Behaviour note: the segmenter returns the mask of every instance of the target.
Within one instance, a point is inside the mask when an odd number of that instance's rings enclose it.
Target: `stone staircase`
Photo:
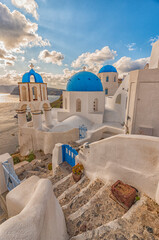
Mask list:
[[[159,206],[151,199],[146,196],[142,195],[141,200],[132,206],[128,212],[110,197],[110,188],[111,184],[105,184],[100,179],[96,179],[93,181],[89,179],[84,175],[82,177],[80,181],[76,183],[72,177],[72,167],[65,162],[61,164],[56,169],[53,176],[52,172],[48,171],[48,165],[51,161],[51,155],[49,155],[40,157],[28,164],[22,169],[17,170],[17,174],[23,179],[35,174],[42,178],[47,177],[52,183],[54,192],[61,206],[65,216],[68,234],[70,240],[97,240],[101,239],[108,240],[159,240]],[[5,196],[2,195],[0,213],[0,224],[6,220],[7,218],[5,207]],[[40,171],[42,167],[43,171]]]
[[[99,179],[92,181],[83,175],[79,182],[74,182],[71,172],[71,168],[65,161],[56,169],[56,173],[50,179],[53,184],[53,190],[63,210],[65,216],[68,234],[70,240],[97,240],[101,239],[110,240],[158,240],[159,238],[159,214],[159,207],[156,203],[146,196],[142,196],[140,201],[133,205],[129,211],[127,211],[110,197],[111,194],[110,189],[111,185],[105,184]]]

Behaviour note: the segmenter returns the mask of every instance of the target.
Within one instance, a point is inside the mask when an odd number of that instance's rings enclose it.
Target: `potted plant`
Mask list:
[[[78,182],[81,178],[83,171],[84,168],[83,165],[78,163],[78,164],[73,167],[72,170],[72,174],[74,181]]]

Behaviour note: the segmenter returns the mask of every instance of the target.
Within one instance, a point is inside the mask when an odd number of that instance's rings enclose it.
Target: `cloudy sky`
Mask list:
[[[77,72],[85,66],[87,70],[97,73],[102,65],[111,64],[115,66],[121,76],[132,70],[143,68],[148,61],[151,51],[152,43],[159,38],[159,0],[135,0],[131,1],[127,0],[51,0],[0,0],[0,84],[16,84],[20,81],[23,74],[29,70],[29,66],[31,62],[35,65],[34,69],[41,74],[45,82],[50,86],[60,88],[65,88],[67,81],[73,74]]]

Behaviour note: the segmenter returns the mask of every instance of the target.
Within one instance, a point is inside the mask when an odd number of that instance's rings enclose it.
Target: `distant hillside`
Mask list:
[[[51,103],[50,104],[52,108],[62,108],[63,103],[63,99],[62,94],[59,99]]]
[[[14,89],[16,86],[17,85],[0,85],[0,93],[11,93]]]
[[[61,89],[51,88],[47,88],[48,95],[61,95],[63,90]],[[11,93],[11,95],[19,95],[19,90],[18,86],[16,86]]]

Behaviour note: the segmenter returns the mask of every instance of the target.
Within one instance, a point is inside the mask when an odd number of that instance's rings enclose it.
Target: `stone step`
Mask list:
[[[142,195],[140,201],[136,202],[123,216],[115,220],[105,224],[103,224],[95,229],[87,231],[71,238],[71,240],[95,240],[106,239],[117,240],[115,239],[124,240],[159,240],[159,218],[158,220],[159,207],[153,200],[148,197],[144,195]]]
[[[72,167],[66,162],[64,162],[58,166],[55,170],[53,174],[53,176],[49,177],[49,179],[52,183],[53,185],[58,182],[62,179],[67,176],[72,172]]]
[[[108,186],[104,186],[101,191],[97,194],[87,207],[86,209],[79,214],[73,214],[66,219],[67,223],[68,232],[71,237],[79,234],[86,231],[96,229],[96,228],[112,221],[119,218],[125,214],[126,210],[118,204],[111,198],[110,197],[110,187]]]
[[[95,194],[104,184],[103,182],[97,179],[96,181],[92,182],[91,182],[86,186],[88,187],[83,188],[79,193],[79,194],[74,197],[70,203],[63,206],[62,208],[64,212],[66,218],[73,213],[74,213],[89,201]]]
[[[80,181],[79,181],[71,187],[64,192],[58,199],[61,206],[63,206],[69,203],[74,197],[80,193],[82,189],[86,187],[90,182],[90,180],[85,176],[83,176]]]
[[[54,185],[53,184],[53,189],[54,193],[57,198],[68,189],[76,183],[74,180],[72,176],[72,173],[70,174],[58,182]]]

